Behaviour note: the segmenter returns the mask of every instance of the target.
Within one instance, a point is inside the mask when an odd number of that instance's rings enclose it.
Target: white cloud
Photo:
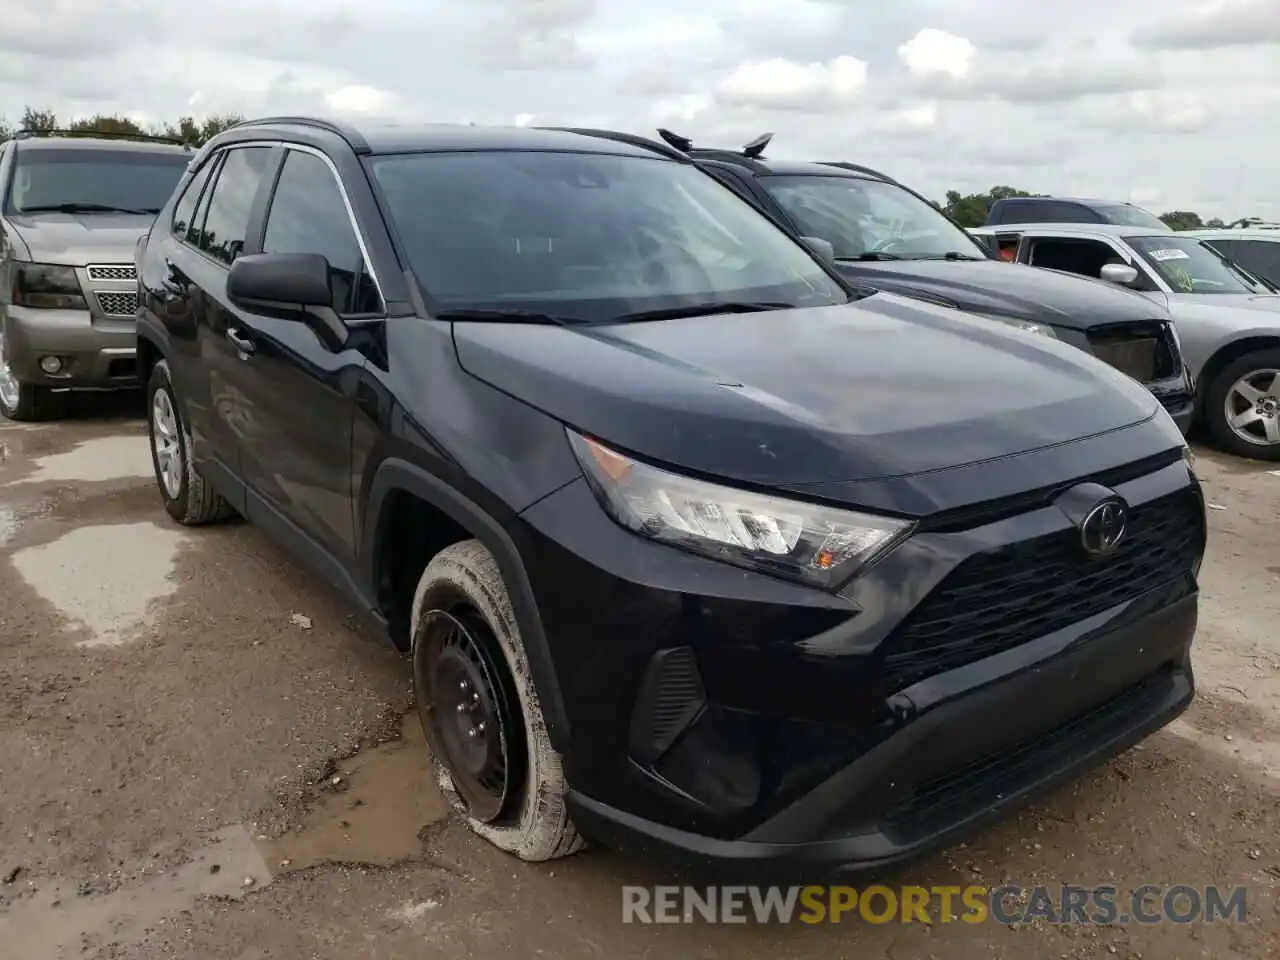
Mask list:
[[[374,116],[386,114],[394,101],[393,95],[386,91],[363,85],[343,86],[326,94],[324,100],[327,107],[336,113]]]
[[[960,79],[968,77],[978,50],[970,40],[933,28],[924,28],[907,42],[898,47],[898,55],[911,73],[918,76],[941,74]]]
[[[796,110],[823,110],[834,104],[847,104],[853,102],[863,90],[867,79],[867,63],[851,56],[841,56],[825,63],[798,63],[779,58],[741,64],[719,83],[718,97],[728,103]]]

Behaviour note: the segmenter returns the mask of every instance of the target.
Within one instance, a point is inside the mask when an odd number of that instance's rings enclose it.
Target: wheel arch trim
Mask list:
[[[501,524],[474,502],[419,466],[399,458],[389,458],[380,464],[369,488],[365,515],[372,521],[365,524],[361,544],[367,582],[376,589],[380,576],[378,547],[389,523],[389,497],[396,491],[411,494],[440,510],[479,540],[494,557],[507,587],[552,747],[562,754],[566,752],[569,739],[569,726],[558,678],[526,568],[513,539]]]

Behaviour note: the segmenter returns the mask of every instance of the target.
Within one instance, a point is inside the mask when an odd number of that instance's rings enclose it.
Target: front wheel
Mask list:
[[[1228,363],[1208,385],[1203,408],[1207,427],[1218,447],[1227,452],[1246,458],[1271,462],[1280,461],[1280,349],[1267,349],[1244,355]]]
[[[565,801],[566,785],[560,756],[551,746],[510,601],[495,559],[479,541],[469,540],[446,548],[429,562],[416,589],[412,612],[414,689],[418,712],[430,746],[436,780],[446,798],[476,834],[524,861],[544,861],[572,854],[584,845],[570,818]]]

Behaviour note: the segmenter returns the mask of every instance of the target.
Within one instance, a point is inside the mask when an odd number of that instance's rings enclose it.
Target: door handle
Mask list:
[[[241,335],[234,330],[229,328],[226,332],[227,339],[236,347],[240,354],[242,359],[247,359],[256,352],[256,346],[253,341]]]
[[[165,271],[161,282],[163,287],[172,294],[179,295],[185,294],[189,283],[172,261],[166,258],[164,262]]]

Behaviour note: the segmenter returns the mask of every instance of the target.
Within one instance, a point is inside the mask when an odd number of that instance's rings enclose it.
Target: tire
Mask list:
[[[570,855],[586,845],[570,818],[565,800],[566,784],[560,755],[552,748],[506,587],[493,555],[476,539],[448,547],[431,560],[418,583],[412,609],[412,652],[415,699],[430,749],[435,777],[445,797],[474,833],[522,861],[539,862]],[[449,727],[456,732],[472,721],[459,700],[482,699],[493,708],[479,715],[499,718],[479,739],[500,748],[504,756],[505,784],[500,802],[487,794],[481,803],[474,801],[476,778],[462,771],[457,752],[450,749]],[[455,693],[454,668],[464,648],[476,676],[489,686],[467,694]],[[462,626],[469,636],[458,640],[456,627]],[[481,744],[480,751],[490,755],[494,751]]]
[[[169,365],[161,359],[153,368],[147,385],[148,433],[156,481],[167,513],[180,524],[194,526],[218,522],[234,515],[234,509],[213,490],[194,465],[191,455],[191,438],[172,384]],[[171,491],[167,483],[161,452],[166,447],[172,454],[172,460],[165,460],[176,470],[177,486]],[[166,408],[169,416],[162,415],[159,411]]]
[[[1280,439],[1267,442],[1267,424],[1273,437],[1280,438],[1280,376],[1275,376],[1272,372],[1280,372],[1280,348],[1271,348],[1247,354],[1228,363],[1207,386],[1203,409],[1204,422],[1216,447],[1224,451],[1243,458],[1272,462],[1280,461]],[[1244,399],[1235,393],[1238,383],[1251,380],[1262,388],[1261,408],[1271,414],[1245,428],[1254,438],[1253,442],[1238,433],[1229,421],[1228,404],[1235,410],[1248,409]]]
[[[8,366],[5,350],[4,336],[0,332],[0,414],[11,421],[24,422],[39,422],[56,418],[61,410],[60,397],[48,388],[19,381],[11,372]]]

